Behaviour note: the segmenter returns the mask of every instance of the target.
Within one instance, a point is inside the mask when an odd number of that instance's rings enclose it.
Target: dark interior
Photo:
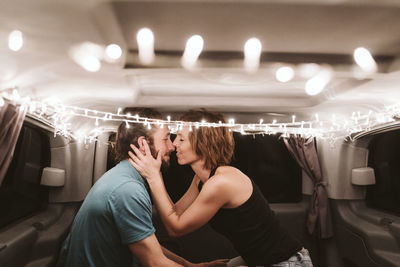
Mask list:
[[[50,166],[50,151],[49,138],[43,131],[32,125],[25,123],[21,130],[14,153],[14,156],[0,189],[0,214],[3,214],[0,218],[0,228],[19,219],[30,215],[42,209],[47,202],[48,196],[48,189],[40,185],[41,175],[44,167]]]
[[[302,198],[301,169],[288,152],[282,139],[277,135],[242,135],[239,133],[234,133],[235,145],[235,150],[233,159],[231,164],[253,179],[260,188],[265,197],[269,203],[293,203],[300,202]],[[194,174],[189,166],[182,166],[178,165],[175,153],[171,154],[170,168],[165,172],[164,177],[165,185],[173,201],[177,201],[185,193],[191,182]],[[173,135],[171,139],[176,138]]]
[[[368,186],[366,198],[367,205],[371,207],[395,213],[395,214],[400,215],[400,130],[396,130],[379,135],[372,140],[369,147],[369,166],[373,168],[375,172],[376,184]]]

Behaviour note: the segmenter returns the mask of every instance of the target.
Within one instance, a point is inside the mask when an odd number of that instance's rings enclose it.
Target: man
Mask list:
[[[125,122],[120,125],[116,136],[115,157],[118,164],[103,175],[90,190],[74,220],[69,234],[64,244],[60,255],[59,266],[73,267],[96,266],[112,267],[135,266],[139,264],[143,266],[192,266],[193,264],[161,247],[155,235],[155,230],[152,224],[152,205],[145,181],[131,164],[127,161],[129,148],[132,142],[144,152],[144,141],[150,144],[153,154],[161,153],[164,165],[168,165],[170,152],[174,150],[170,137],[169,127],[161,127],[153,125],[151,130],[142,124],[129,124],[129,128]],[[161,118],[159,113],[150,109],[143,109],[137,114],[142,117]],[[201,266],[212,266],[225,263],[222,260],[203,264]]]

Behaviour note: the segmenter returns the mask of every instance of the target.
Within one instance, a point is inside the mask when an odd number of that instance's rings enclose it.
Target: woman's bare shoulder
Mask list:
[[[217,169],[217,170],[212,180],[215,180],[215,183],[220,185],[221,186],[230,185],[230,186],[236,183],[242,183],[244,179],[245,180],[249,178],[238,169],[234,167],[230,166],[222,166]]]
[[[215,175],[228,177],[237,176],[241,176],[245,175],[238,169],[234,167],[230,166],[221,166],[217,168]]]

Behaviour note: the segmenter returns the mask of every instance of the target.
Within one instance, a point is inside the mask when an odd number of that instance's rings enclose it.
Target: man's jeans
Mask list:
[[[271,265],[271,267],[313,267],[313,266],[308,250],[303,248],[302,250],[298,252],[287,260],[282,262]],[[227,265],[228,267],[247,266],[243,259],[239,256],[230,260]]]

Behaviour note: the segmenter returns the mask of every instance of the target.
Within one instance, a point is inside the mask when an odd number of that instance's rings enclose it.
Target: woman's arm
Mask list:
[[[225,203],[226,203],[224,191],[222,186],[218,185],[215,178],[205,183],[201,192],[191,205],[182,213],[178,213],[174,207],[167,201],[167,193],[164,185],[158,178],[149,183],[153,198],[159,212],[161,218],[169,234],[173,236],[180,236],[191,232],[199,228],[208,222]]]
[[[198,183],[198,179],[196,175],[193,178],[190,186],[183,196],[175,203],[174,207],[175,211],[177,214],[181,214],[192,204],[199,194],[198,188],[197,187]]]

